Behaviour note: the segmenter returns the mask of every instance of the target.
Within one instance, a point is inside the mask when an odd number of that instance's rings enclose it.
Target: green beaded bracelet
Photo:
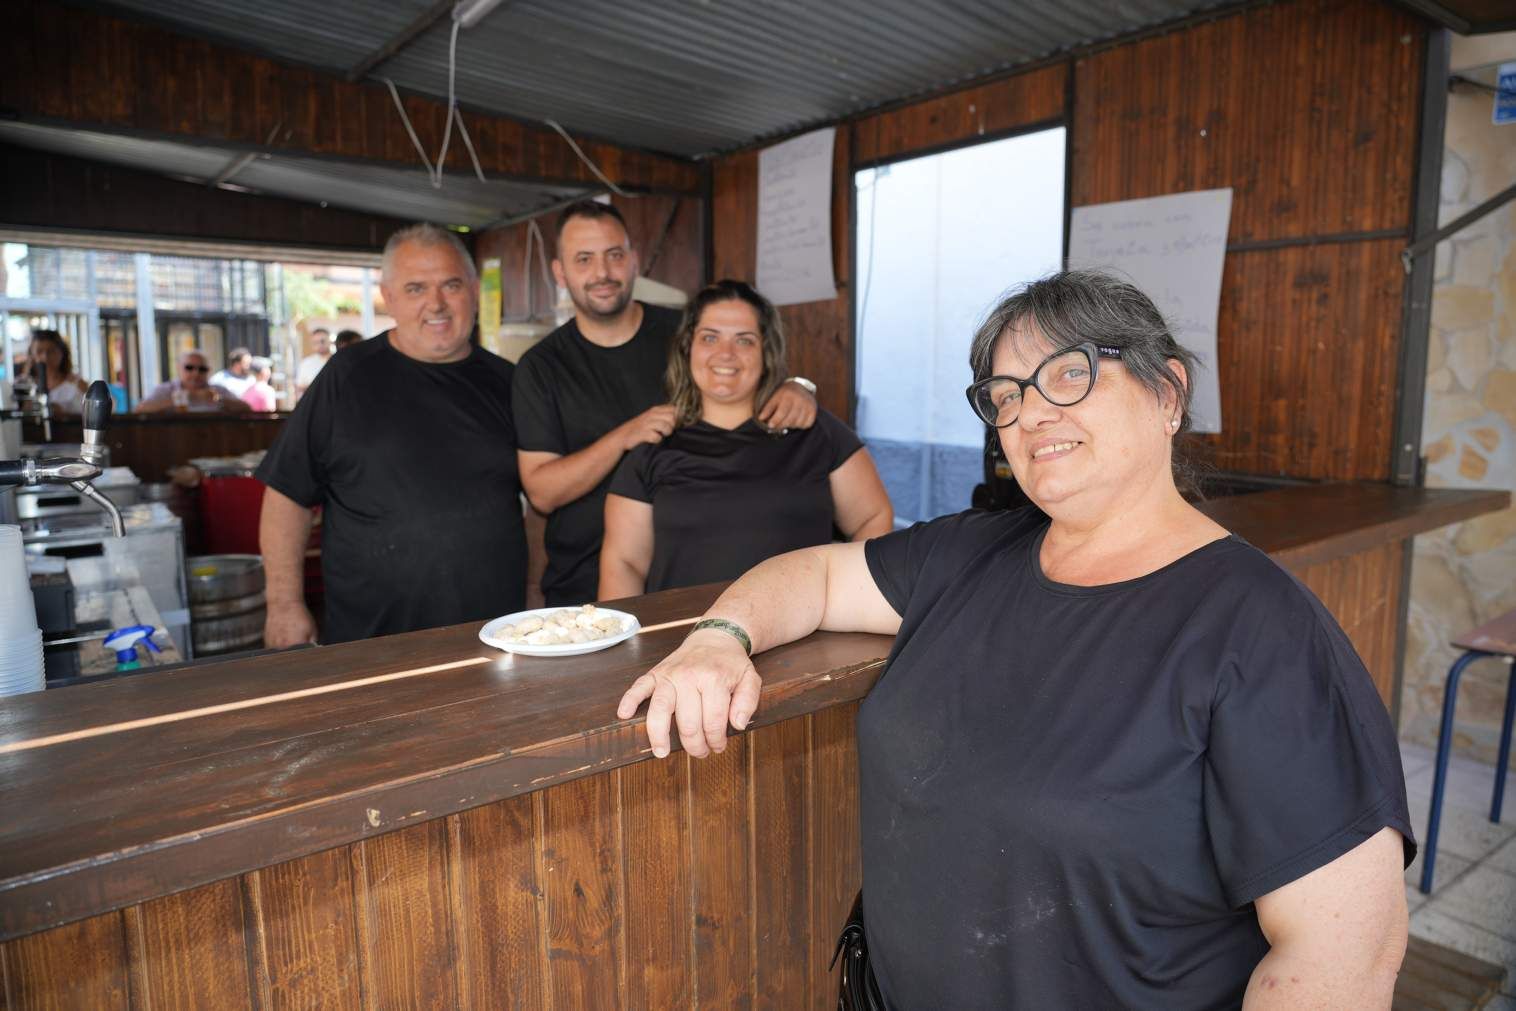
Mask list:
[[[743,628],[735,623],[724,619],[716,618],[705,618],[695,623],[690,633],[707,628],[719,630],[731,635],[739,641],[748,655],[752,655],[752,645],[750,637]]]

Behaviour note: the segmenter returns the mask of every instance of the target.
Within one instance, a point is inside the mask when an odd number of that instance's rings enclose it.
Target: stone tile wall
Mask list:
[[[1484,487],[1516,490],[1516,205],[1515,201],[1441,244],[1437,252],[1423,435],[1428,487]],[[1430,746],[1436,744],[1446,672],[1457,655],[1446,640],[1516,606],[1516,508],[1418,537],[1415,543],[1401,717],[1401,736]],[[1516,124],[1492,125],[1490,94],[1462,88],[1450,95],[1439,221],[1445,224],[1516,181]],[[1456,748],[1463,753],[1493,764],[1509,667],[1498,661],[1484,661],[1466,671],[1458,698]]]

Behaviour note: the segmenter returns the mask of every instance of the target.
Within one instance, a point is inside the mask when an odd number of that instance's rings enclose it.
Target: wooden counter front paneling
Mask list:
[[[128,1007],[163,1008],[324,1007],[531,1008],[830,1007],[836,983],[827,966],[838,931],[859,884],[854,704],[846,704],[737,736],[722,756],[694,763],[683,753],[588,776],[0,944],[5,1007]]]
[[[0,993],[4,1007],[466,1007],[832,1007],[836,984],[828,966],[837,932],[860,882],[855,702],[877,678],[889,640],[879,636],[821,634],[757,657],[765,682],[756,722],[717,758],[649,760],[639,720],[616,721],[611,710],[624,685],[682,639],[684,627],[652,631],[606,653],[551,662],[498,659],[463,626],[45,693],[0,706],[0,746],[134,718],[142,719],[433,665],[421,676],[0,754],[8,819],[0,824]],[[1335,613],[1384,691],[1392,683],[1400,572],[1409,536],[1508,505],[1508,493],[1327,484],[1205,502],[1205,512],[1294,571]],[[641,597],[627,605],[648,624],[701,613],[715,593],[713,586]]]

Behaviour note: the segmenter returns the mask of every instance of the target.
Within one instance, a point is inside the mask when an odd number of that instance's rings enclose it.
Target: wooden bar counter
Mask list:
[[[753,727],[711,760],[650,759],[639,719],[617,721],[613,707],[626,685],[683,639],[683,623],[581,658],[511,658],[479,643],[476,624],[220,663],[0,701],[0,993],[5,1007],[652,1007],[834,1007],[831,948],[859,882],[855,705],[880,674],[888,637],[823,633],[756,658],[766,684]],[[1398,599],[1375,581],[1395,577],[1411,534],[1506,506],[1508,494],[1338,485],[1260,493],[1206,504],[1214,518],[1277,557],[1321,593],[1360,646],[1399,620]],[[707,587],[651,595],[621,603],[648,627],[698,616],[719,589]]]

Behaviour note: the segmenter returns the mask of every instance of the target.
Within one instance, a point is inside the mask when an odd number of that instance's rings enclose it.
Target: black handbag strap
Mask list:
[[[840,957],[842,964],[838,1005],[839,1011],[885,1011],[885,1005],[875,976],[870,965],[863,914],[862,895],[860,891],[839,937],[838,944],[830,965],[835,968]]]

